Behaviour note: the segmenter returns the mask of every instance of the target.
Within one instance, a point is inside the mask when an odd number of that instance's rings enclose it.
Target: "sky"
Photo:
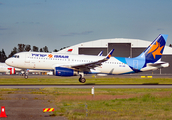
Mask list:
[[[84,42],[102,39],[119,38],[139,39],[148,41],[152,41],[160,34],[168,34],[169,36],[167,40],[167,46],[172,43],[172,0],[0,0],[0,50],[4,49],[7,56],[10,54],[14,47],[18,47],[18,44],[24,44],[34,46],[41,48],[47,46],[50,51],[68,46],[70,46]]]

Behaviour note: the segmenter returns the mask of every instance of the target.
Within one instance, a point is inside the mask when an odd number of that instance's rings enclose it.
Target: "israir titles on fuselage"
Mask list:
[[[71,76],[80,75],[79,81],[83,83],[86,81],[84,77],[84,74],[120,74],[135,73],[144,71],[155,70],[161,68],[168,67],[169,63],[164,62],[160,61],[166,43],[167,37],[167,35],[160,34],[147,48],[144,52],[141,53],[138,57],[132,58],[115,57],[111,57],[114,50],[114,49],[110,51],[107,55],[108,56],[102,56],[101,53],[98,56],[84,55],[62,54],[54,53],[30,52],[23,52],[15,54],[14,56],[6,60],[6,64],[16,67],[24,69],[32,69],[48,71],[53,71],[54,75],[59,76]]]
[[[43,57],[54,58],[69,58],[69,56],[65,55],[54,55],[54,56],[51,54],[40,54],[32,53],[32,57],[40,57],[45,58]]]

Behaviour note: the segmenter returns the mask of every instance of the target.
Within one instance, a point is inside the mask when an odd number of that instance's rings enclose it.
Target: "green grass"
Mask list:
[[[19,91],[20,94],[38,94],[48,96],[53,96],[54,98],[46,101],[49,103],[54,102],[57,108],[54,113],[50,114],[53,116],[66,116],[70,120],[98,120],[96,119],[109,120],[113,119],[122,120],[131,119],[142,120],[163,119],[167,120],[172,118],[172,89],[165,89],[161,88],[153,89],[147,89],[143,88],[139,89],[131,88],[133,89],[99,89],[95,88],[95,94],[94,98],[91,94],[91,89],[79,89],[57,88],[45,88],[43,89],[0,89],[0,100],[4,100],[3,98],[3,94],[15,94]],[[94,78],[88,77],[86,84],[172,84],[172,78],[143,78],[145,79],[139,78],[116,78],[102,77]],[[42,77],[25,79],[23,77],[19,77],[14,76],[13,78],[6,78],[0,77],[0,85],[9,84],[22,84],[53,84],[51,85],[58,84],[83,84],[78,82],[78,77],[71,77],[67,78],[59,77],[46,78]],[[35,100],[39,100],[39,98],[35,98]]]
[[[0,97],[3,101],[3,94],[16,94],[19,90],[20,94],[39,94],[47,96],[46,98],[51,98],[47,100],[47,103],[51,102],[55,103],[56,107],[55,112],[50,114],[52,116],[66,116],[70,120],[95,120],[99,119],[106,120],[113,120],[111,119],[124,120],[128,119],[143,120],[170,120],[172,117],[172,89],[168,88],[168,89],[126,89],[95,89],[95,94],[94,98],[91,94],[91,89],[57,88],[45,88],[43,89],[0,89],[1,96]],[[39,100],[39,97],[34,99]],[[53,95],[53,100],[52,97]]]
[[[88,77],[86,83],[84,83],[85,84],[172,84],[172,78],[138,78],[126,78],[104,77],[100,77],[94,78]],[[78,81],[78,77],[55,77],[51,78],[45,77],[47,78],[41,77],[24,79],[23,77],[14,76],[13,78],[0,78],[0,83],[1,85],[6,84],[38,84],[36,85],[43,84],[50,84],[48,85],[54,84],[84,84],[82,83],[81,83]]]
[[[65,89],[66,92],[56,89],[61,93],[57,95],[53,94],[55,95],[57,99],[56,99],[58,102],[58,97],[61,98],[61,102],[56,103],[59,109],[60,110],[56,110],[56,114],[62,114],[70,119],[77,119],[81,120],[88,119],[92,120],[95,119],[104,119],[108,120],[115,119],[171,119],[172,115],[171,113],[172,109],[172,89],[96,89],[95,97],[93,99],[90,94],[88,89],[83,90],[79,92],[75,92],[79,90],[77,89],[68,89],[68,93]],[[86,118],[86,104],[87,106],[88,111],[88,115]],[[102,99],[101,100],[100,96],[103,97],[103,96],[106,98]],[[69,92],[70,91],[70,95],[67,95]],[[83,97],[85,96],[89,97],[87,98]],[[129,98],[127,97],[130,96]],[[69,99],[64,99],[67,98]]]

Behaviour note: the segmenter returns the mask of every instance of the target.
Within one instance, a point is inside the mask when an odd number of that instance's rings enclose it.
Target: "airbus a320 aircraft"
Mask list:
[[[165,46],[168,35],[160,34],[147,48],[144,52],[142,52],[139,56],[134,58],[112,57],[111,56],[114,50],[114,49],[110,51],[110,52],[105,58],[105,56],[77,55],[68,54],[56,53],[31,52],[23,52],[15,54],[14,56],[6,60],[5,63],[11,66],[24,69],[32,69],[48,71],[53,71],[54,75],[59,76],[71,76],[80,75],[79,82],[83,83],[87,80],[84,78],[84,74],[119,74],[136,73],[146,71],[155,70],[161,68],[168,67],[170,63],[163,62],[161,61],[161,57]],[[27,74],[25,77],[28,78]]]

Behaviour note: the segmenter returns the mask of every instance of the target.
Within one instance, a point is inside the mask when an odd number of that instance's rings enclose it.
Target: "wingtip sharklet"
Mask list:
[[[110,58],[112,55],[114,51],[114,49],[113,49],[107,54],[106,59],[110,59]]]
[[[101,51],[98,55],[98,56],[102,56],[103,55],[103,51]]]

